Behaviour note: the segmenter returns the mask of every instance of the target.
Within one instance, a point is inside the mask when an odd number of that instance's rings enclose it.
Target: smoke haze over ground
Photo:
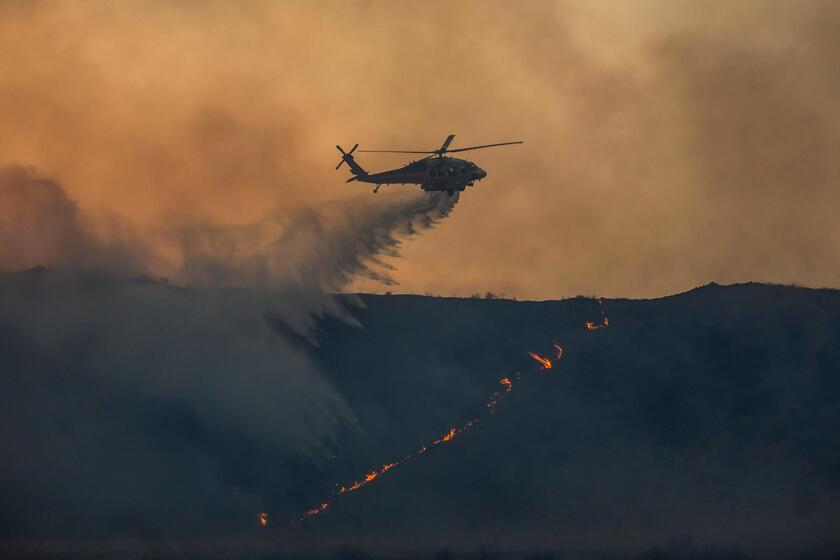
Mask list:
[[[0,352],[3,418],[0,432],[2,497],[0,532],[3,537],[132,535],[144,539],[163,534],[205,531],[249,520],[264,507],[265,495],[255,493],[261,479],[270,479],[270,493],[288,504],[285,515],[293,516],[301,481],[296,470],[322,464],[334,449],[339,435],[358,429],[353,412],[308,354],[319,338],[318,322],[328,317],[359,327],[349,308],[360,302],[335,296],[354,276],[363,275],[388,284],[389,267],[378,260],[382,254],[395,255],[401,240],[434,226],[452,210],[459,197],[436,193],[391,197],[374,207],[352,199],[269,214],[249,225],[200,222],[161,223],[152,228],[128,228],[113,215],[93,216],[80,210],[57,181],[40,176],[33,168],[0,168]]]

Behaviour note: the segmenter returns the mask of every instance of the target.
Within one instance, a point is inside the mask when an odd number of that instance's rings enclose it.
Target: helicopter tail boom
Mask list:
[[[357,163],[352,155],[358,146],[357,143],[349,152],[345,152],[338,144],[336,147],[342,155],[342,159],[336,167],[336,169],[340,168],[342,164],[347,163],[352,173],[356,176],[367,176],[368,172]]]

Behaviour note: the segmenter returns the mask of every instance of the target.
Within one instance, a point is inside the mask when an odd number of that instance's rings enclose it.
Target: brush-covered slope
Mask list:
[[[748,550],[819,551],[837,547],[840,506],[840,292],[753,284],[705,287],[657,300],[604,300],[609,327],[588,331],[586,321],[602,324],[601,305],[592,298],[539,302],[399,296],[361,296],[364,308],[345,301],[361,328],[327,314],[306,337],[295,303],[278,294],[178,288],[161,283],[49,271],[32,271],[0,278],[0,530],[5,540],[73,539],[247,536],[247,541],[266,537],[291,549],[330,547],[346,541],[379,550],[410,550],[448,545],[474,547],[483,541],[501,549],[644,548],[676,540]],[[335,497],[334,490],[395,459],[401,463],[358,491]],[[410,460],[404,458],[472,418],[481,418],[472,428]],[[490,416],[485,405],[506,376],[513,385]],[[288,523],[321,502],[328,510],[298,523]],[[542,370],[529,351],[553,359],[552,369]],[[268,513],[268,527],[257,524],[258,512]],[[558,361],[554,343],[566,351]]]
[[[365,330],[334,326],[324,332],[318,355],[356,414],[362,429],[331,476],[354,471],[344,464],[355,461],[356,473],[364,473],[364,462],[386,461],[476,415],[502,376],[539,371],[528,350],[551,357],[553,343],[561,344],[566,354],[547,372],[522,378],[485,422],[351,495],[341,497],[317,521],[323,528],[347,530],[347,534],[415,535],[420,539],[492,538],[516,549],[548,541],[561,546],[650,546],[684,534],[706,544],[745,547],[796,547],[833,542],[840,520],[840,296],[834,291],[750,284],[729,286],[712,285],[658,300],[604,300],[610,327],[589,331],[584,323],[601,321],[598,301],[581,298],[556,302],[529,302],[366,296],[367,309],[356,313]]]

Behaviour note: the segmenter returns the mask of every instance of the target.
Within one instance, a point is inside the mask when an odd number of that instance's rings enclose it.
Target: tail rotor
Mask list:
[[[340,151],[342,155],[342,159],[336,167],[336,170],[340,168],[342,164],[348,161],[348,157],[352,162],[352,154],[359,146],[357,142],[349,152],[345,152],[339,145],[336,145],[336,148]]]
[[[349,152],[345,152],[338,144],[336,147],[342,155],[342,159],[336,167],[336,170],[340,168],[342,164],[346,163],[354,176],[347,182],[354,180],[358,177],[367,177],[368,175],[367,171],[356,162],[352,154],[355,152],[359,145],[355,144]]]

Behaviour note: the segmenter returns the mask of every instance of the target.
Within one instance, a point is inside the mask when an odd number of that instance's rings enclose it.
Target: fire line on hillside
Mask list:
[[[477,424],[484,418],[496,412],[498,404],[504,396],[512,391],[514,380],[519,381],[525,376],[520,372],[516,372],[513,380],[509,377],[502,377],[499,382],[500,387],[490,395],[485,404],[487,411],[486,415],[469,420],[460,425],[451,427],[448,431],[439,438],[421,446],[413,452],[399,459],[372,469],[362,478],[347,485],[339,486],[326,500],[304,512],[302,516],[294,521],[300,522],[309,517],[317,516],[327,510],[335,499],[342,495],[354,492],[373,482],[385,473],[424,454],[432,448],[451,441]],[[609,321],[603,306],[603,298],[598,299],[601,315],[601,320],[598,324],[587,321],[584,325],[589,332],[609,327]],[[539,364],[539,370],[546,372],[553,368],[552,358],[548,358],[536,353],[528,352],[529,356]],[[554,360],[560,360],[564,355],[564,348],[559,344],[553,344]],[[261,525],[267,525],[267,514],[261,512],[259,519]]]

